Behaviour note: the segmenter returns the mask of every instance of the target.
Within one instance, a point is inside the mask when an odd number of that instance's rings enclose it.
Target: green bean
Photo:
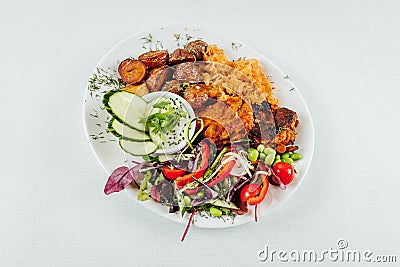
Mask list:
[[[215,207],[211,207],[209,211],[210,211],[211,216],[216,217],[221,217],[222,215],[222,211],[219,209]]]
[[[290,153],[288,152],[287,152],[281,155],[282,160],[284,158],[289,158],[290,157]]]
[[[299,153],[293,153],[290,157],[295,161],[300,160],[302,157],[303,156]]]
[[[281,161],[284,162],[288,163],[289,164],[293,164],[293,159],[291,158],[282,158]]]
[[[254,162],[258,159],[259,153],[256,149],[252,148],[250,148],[248,153],[248,157],[249,161]]]
[[[261,145],[258,145],[257,149],[260,153],[263,152],[264,148],[265,149],[264,145],[260,144]]]
[[[280,155],[276,155],[275,158],[275,160],[280,160],[281,159]]]

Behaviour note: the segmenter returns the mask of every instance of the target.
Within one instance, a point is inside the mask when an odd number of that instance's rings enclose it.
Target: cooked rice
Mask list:
[[[225,55],[223,50],[214,45],[209,45],[204,55],[204,59],[208,64],[205,65],[203,75],[203,80],[207,83],[215,83],[224,86],[233,90],[247,102],[250,104],[254,103],[259,104],[265,100],[271,105],[271,109],[274,110],[277,108],[279,103],[277,98],[273,97],[272,92],[273,87],[264,73],[264,68],[259,63],[257,59],[241,59],[237,61],[230,61]],[[210,64],[211,62],[216,64]]]

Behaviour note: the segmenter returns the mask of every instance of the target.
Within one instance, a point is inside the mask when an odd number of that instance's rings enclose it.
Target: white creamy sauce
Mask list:
[[[169,107],[178,112],[182,111],[186,113],[186,118],[180,116],[180,119],[176,125],[172,130],[165,132],[162,131],[156,134],[150,132],[150,137],[152,138],[153,142],[157,144],[161,148],[168,148],[173,147],[185,141],[185,136],[187,128],[187,125],[190,120],[187,110],[184,105],[179,99],[169,98],[159,98],[153,102],[153,105],[164,101],[169,103]],[[167,111],[167,107],[159,108],[155,108],[153,107],[148,115],[151,115],[157,113],[163,113]]]

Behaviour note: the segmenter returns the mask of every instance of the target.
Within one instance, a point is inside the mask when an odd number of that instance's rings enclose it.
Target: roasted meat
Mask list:
[[[180,82],[197,83],[202,81],[202,74],[200,69],[198,65],[192,62],[185,62],[176,66],[174,71],[173,78],[179,81]]]
[[[287,108],[278,108],[274,111],[271,109],[270,104],[266,101],[256,104],[249,105],[240,97],[231,90],[223,86],[218,85],[194,84],[185,90],[184,97],[194,109],[196,116],[202,117],[205,124],[204,137],[212,139],[216,144],[226,144],[244,138],[248,136],[257,142],[275,148],[278,153],[282,153],[295,150],[298,147],[290,146],[294,143],[296,136],[296,128],[298,125],[298,117],[295,112]]]
[[[170,65],[174,65],[179,64],[185,62],[194,62],[196,59],[194,55],[188,51],[184,49],[178,48],[170,55],[169,59],[169,63]]]
[[[203,60],[203,55],[206,50],[207,46],[208,46],[207,43],[201,40],[194,40],[196,41],[192,41],[187,44],[186,49],[187,50],[195,56],[197,60]]]
[[[293,144],[296,138],[296,127],[299,125],[298,116],[295,112],[287,108],[282,107],[274,111],[274,116],[276,131],[275,141],[276,145],[276,149],[278,153],[284,153],[286,150],[286,146]]]
[[[287,151],[295,151],[299,147],[291,145],[294,143],[296,136],[296,128],[299,123],[297,114],[293,111],[287,108],[279,108],[272,112],[268,103],[265,101],[260,105],[254,104],[253,109],[255,120],[255,127],[250,132],[250,136],[259,143],[262,143],[276,149],[278,153],[283,153]]]
[[[187,89],[186,88],[184,95],[184,97],[192,107],[195,110],[199,110],[205,107],[205,105],[207,102],[209,98],[209,96],[205,90],[200,90],[193,88],[195,87],[191,87]],[[199,85],[195,86],[199,88]]]
[[[169,79],[172,73],[172,69],[165,65],[164,66],[152,69],[149,73],[146,82],[147,87],[149,88],[150,92],[153,92],[160,91],[165,81]]]
[[[254,119],[251,107],[232,91],[222,86],[214,85],[197,84],[192,86],[185,91],[184,97],[191,105],[194,109],[196,116],[199,116],[203,118],[205,125],[204,137],[209,138],[218,144],[226,144],[239,139],[245,138],[247,134],[254,126]]]
[[[251,137],[259,143],[262,143],[271,147],[275,147],[275,140],[274,140],[276,133],[276,129],[275,124],[274,117],[269,104],[267,101],[263,101],[260,105],[256,104],[252,105],[255,121],[255,125],[253,129],[249,133]]]

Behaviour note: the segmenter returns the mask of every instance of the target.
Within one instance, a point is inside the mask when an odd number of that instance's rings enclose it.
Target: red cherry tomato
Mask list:
[[[240,193],[240,198],[242,202],[246,202],[251,198],[255,197],[256,196],[260,193],[261,189],[261,188],[259,185],[255,184],[247,184],[247,185],[243,187]]]
[[[272,169],[277,178],[279,178],[280,182],[286,185],[290,183],[291,183],[294,178],[295,174],[294,168],[290,164],[283,162],[279,162],[275,164]]]
[[[178,169],[174,167],[167,166],[163,166],[162,169],[162,171],[165,177],[170,180],[175,180],[179,177],[181,177],[184,173],[185,175],[186,170],[182,169]]]

